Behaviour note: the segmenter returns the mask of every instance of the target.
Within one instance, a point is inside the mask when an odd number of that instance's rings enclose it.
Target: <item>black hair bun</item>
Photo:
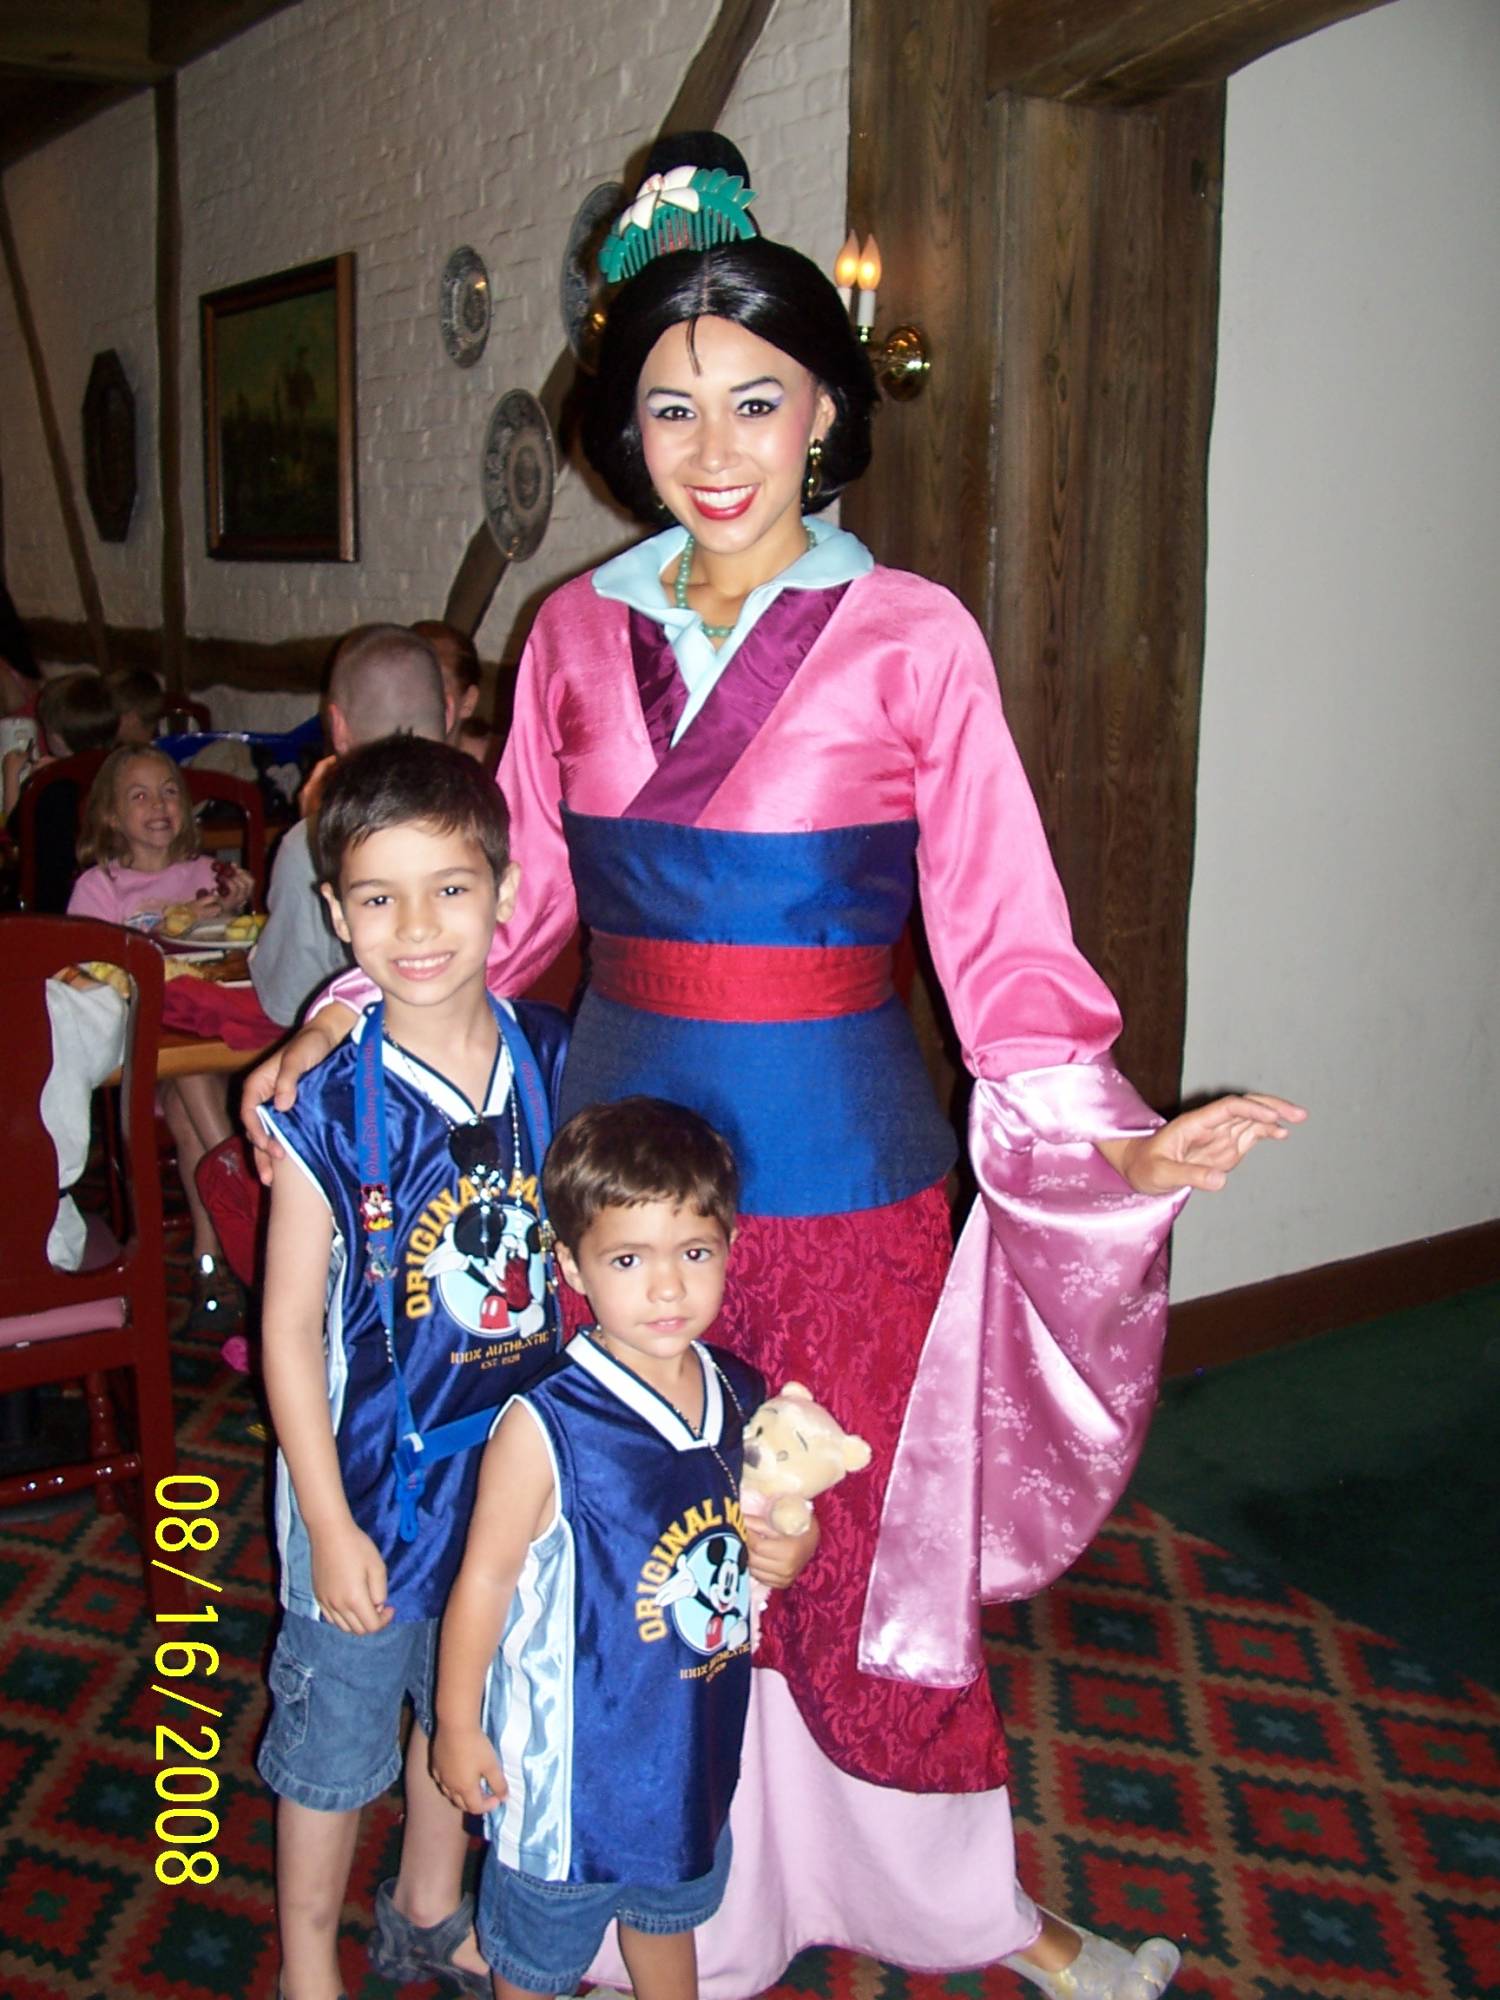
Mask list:
[[[654,144],[644,164],[643,178],[668,172],[680,166],[723,170],[732,175],[737,175],[746,186],[751,186],[750,170],[738,148],[724,136],[714,131],[698,131],[665,135]]]

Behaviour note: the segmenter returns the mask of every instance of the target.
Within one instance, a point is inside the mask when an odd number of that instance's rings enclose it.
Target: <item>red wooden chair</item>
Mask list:
[[[44,764],[23,784],[16,802],[12,826],[18,852],[18,898],[20,909],[36,913],[42,840],[56,847],[66,838],[70,879],[79,871],[74,853],[79,820],[92,783],[108,752],[104,749],[82,752]],[[55,807],[58,797],[53,788],[64,783],[75,788],[71,813],[57,815],[49,811],[46,803],[50,794]]]
[[[244,865],[254,880],[255,888],[252,908],[265,908],[266,872],[266,831],[263,801],[258,787],[251,782],[217,771],[188,764],[179,767],[194,807],[209,802],[228,804],[242,814],[244,820],[243,853]]]
[[[6,1058],[0,1069],[0,1156],[12,1164],[0,1217],[0,1393],[81,1378],[89,1414],[89,1456],[80,1462],[0,1479],[0,1507],[41,1496],[93,1489],[101,1512],[116,1511],[115,1482],[138,1481],[140,1532],[148,1593],[154,1611],[182,1604],[177,1580],[154,1566],[160,1483],[176,1472],[154,1097],[163,976],[161,956],[149,939],[116,926],[81,918],[10,916],[0,920],[0,948],[6,969],[0,1015]],[[134,983],[125,1065],[122,1170],[126,1177],[131,1232],[122,1244],[107,1236],[77,1272],[59,1271],[47,1258],[47,1241],[58,1207],[54,1145],[40,1117],[40,1096],[53,1061],[45,981],[64,968],[88,960],[121,965]],[[121,1442],[109,1376],[118,1371],[133,1382],[134,1443]]]

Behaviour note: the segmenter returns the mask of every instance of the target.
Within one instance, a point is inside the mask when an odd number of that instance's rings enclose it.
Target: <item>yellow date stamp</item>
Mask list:
[[[156,1877],[166,1886],[213,1883],[219,1874],[219,1862],[211,1847],[219,1831],[219,1817],[212,1807],[221,1785],[213,1765],[219,1754],[220,1736],[210,1722],[174,1715],[175,1726],[157,1724],[155,1792],[161,1804],[153,1828],[161,1849],[154,1860]],[[217,1482],[203,1474],[176,1474],[159,1481],[154,1493],[161,1515],[156,1524],[154,1566],[209,1594],[220,1594],[222,1585],[182,1564],[217,1547],[220,1529],[210,1514],[221,1496]],[[219,1670],[219,1653],[213,1644],[195,1636],[160,1636],[155,1649],[153,1692],[203,1717],[222,1720],[223,1710],[198,1697],[215,1692],[207,1684]],[[218,1610],[211,1597],[199,1610],[156,1613],[157,1627],[212,1627],[218,1623]]]

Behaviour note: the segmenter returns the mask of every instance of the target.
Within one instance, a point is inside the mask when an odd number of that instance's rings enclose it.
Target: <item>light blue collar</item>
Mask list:
[[[682,552],[688,532],[678,524],[634,546],[600,566],[593,574],[593,588],[602,598],[617,601],[656,620],[665,631],[689,697],[672,737],[676,743],[759,618],[786,588],[825,589],[857,581],[874,568],[873,556],[852,533],[815,520],[807,522],[814,544],[796,562],[746,595],[734,631],[717,649],[705,635],[697,612],[671,604],[663,589],[661,574]]]
[[[661,581],[662,571],[681,554],[688,532],[675,524],[602,564],[592,575],[596,593],[657,618],[671,631],[698,623],[696,613],[681,611],[666,598]],[[823,589],[852,581],[873,569],[873,556],[852,533],[815,520],[807,521],[815,545],[780,574],[748,595],[739,623],[744,624],[753,604],[757,614],[784,588]]]

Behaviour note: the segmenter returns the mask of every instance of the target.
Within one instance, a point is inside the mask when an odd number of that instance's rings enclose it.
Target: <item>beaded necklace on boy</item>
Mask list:
[[[674,582],[674,603],[678,609],[691,610],[688,598],[689,581],[696,545],[695,538],[689,534],[679,559]],[[702,621],[702,631],[711,640],[724,640],[732,634],[736,625],[715,625]],[[813,532],[804,525],[807,541],[807,551],[811,552],[816,544]]]
[[[460,1174],[470,1179],[481,1218],[480,1226],[487,1250],[493,1249],[499,1233],[490,1241],[490,1210],[499,1198],[523,1181],[520,1127],[518,1108],[519,1084],[513,1073],[506,1099],[506,1112],[510,1123],[512,1174],[507,1183],[497,1189],[491,1176],[503,1170],[499,1138],[492,1119],[479,1111],[465,1121],[454,1120],[436,1099],[428,1100],[449,1128],[448,1155]],[[407,1058],[421,1063],[386,1029],[381,1030],[385,1045]]]

